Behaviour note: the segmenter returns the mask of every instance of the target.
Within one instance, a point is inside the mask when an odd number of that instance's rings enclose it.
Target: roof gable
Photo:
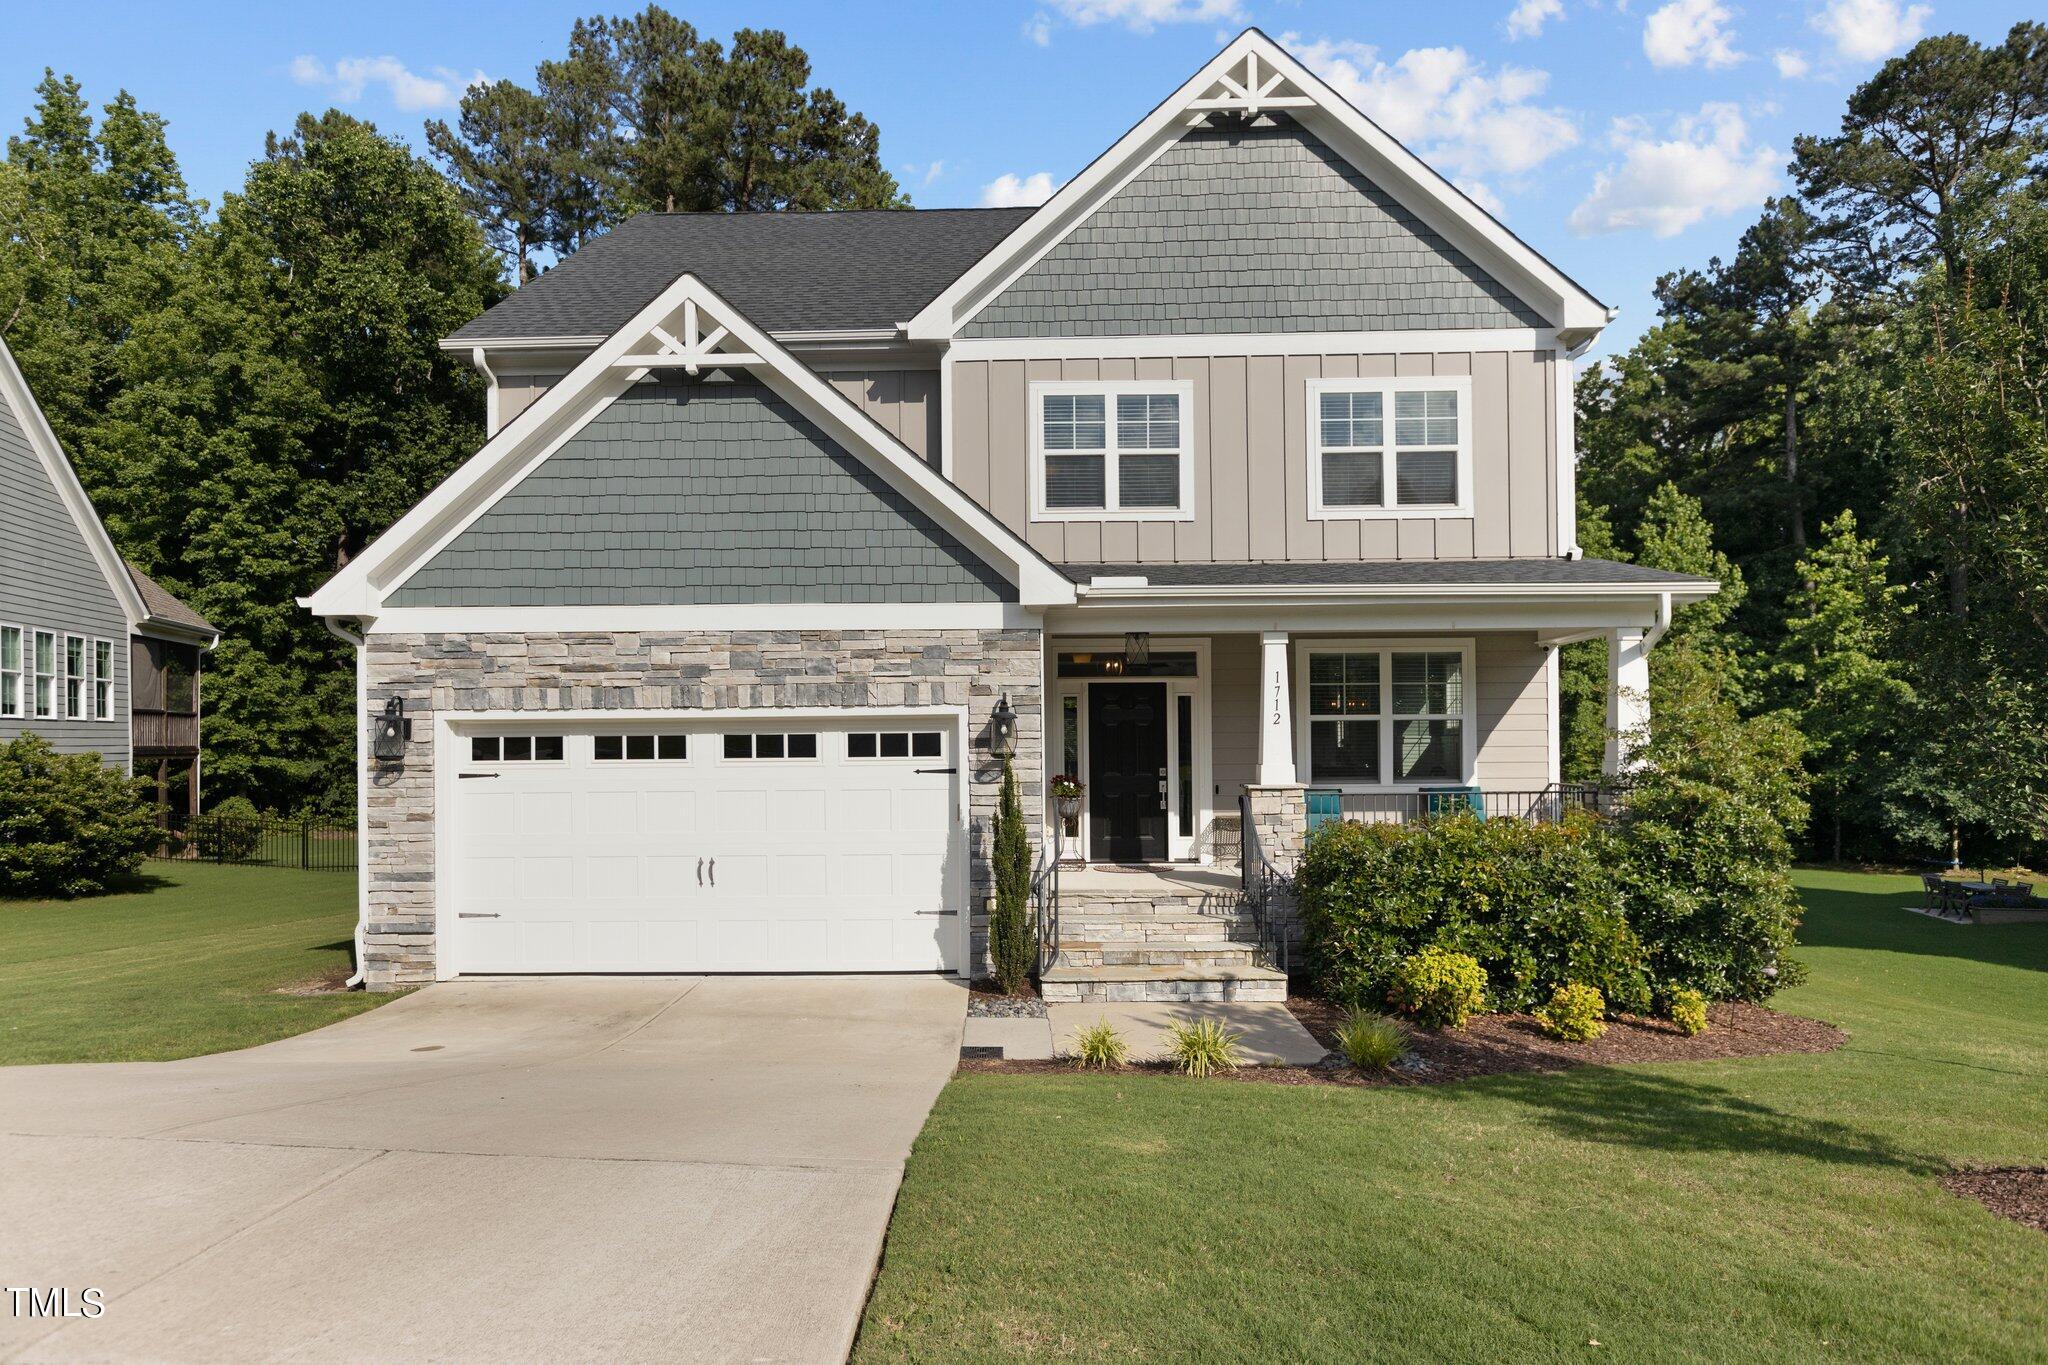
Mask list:
[[[479,452],[303,603],[323,616],[376,616],[407,581],[486,514],[513,488],[642,379],[653,372],[745,372],[790,406],[840,450],[859,461],[972,555],[1016,587],[1016,602],[1033,607],[1073,601],[1072,584],[1022,539],[941,476],[702,281],[686,273],[587,356],[565,378],[498,432]]]
[[[961,330],[962,337],[1103,336],[1543,327],[1544,318],[1307,129],[1281,112],[1242,127],[1189,129],[989,302]]]
[[[918,314],[907,330],[912,339],[945,340],[960,337],[984,310],[1195,128],[1223,127],[1225,120],[1254,122],[1277,113],[1291,119],[1492,280],[1573,345],[1592,338],[1613,316],[1611,311],[1523,242],[1257,29],[1246,30]]]

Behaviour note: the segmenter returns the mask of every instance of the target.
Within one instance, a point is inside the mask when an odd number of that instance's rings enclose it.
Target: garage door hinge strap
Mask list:
[[[482,779],[486,778],[495,779],[502,775],[494,772],[488,772],[486,773],[462,773],[458,775],[460,779]]]
[[[943,767],[941,768],[920,768],[913,770],[919,774],[955,774],[959,771],[957,767]]]
[[[915,914],[926,916],[943,916],[948,917],[957,916],[957,910],[947,909],[945,910],[924,910],[916,911]]]
[[[496,912],[458,912],[458,918],[499,918],[500,914]]]

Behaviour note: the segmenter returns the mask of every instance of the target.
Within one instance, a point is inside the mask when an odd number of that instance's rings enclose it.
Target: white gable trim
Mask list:
[[[150,614],[92,504],[9,349],[0,340],[0,399],[4,399],[15,415],[54,488],[83,539],[126,618],[129,631],[136,631]]]
[[[1264,33],[1254,28],[1245,31],[906,324],[912,340],[948,340],[1087,218],[1120,187],[1213,109],[1283,109],[1545,317],[1551,326],[1577,340],[1592,338],[1614,314],[1314,75]]]
[[[1073,584],[1016,534],[939,474],[698,278],[686,272],[625,326],[591,351],[570,373],[494,435],[482,449],[302,604],[324,616],[378,616],[385,599],[531,471],[651,369],[745,367],[822,429],[1015,583],[1023,606],[1042,606],[1073,601]]]

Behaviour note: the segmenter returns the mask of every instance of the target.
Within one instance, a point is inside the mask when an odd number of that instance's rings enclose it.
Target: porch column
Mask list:
[[[1650,722],[1649,677],[1648,657],[1651,640],[1646,632],[1639,629],[1609,629],[1609,674],[1608,733],[1603,771],[1611,778],[1639,765],[1632,752],[1647,735]]]
[[[1288,684],[1288,632],[1271,631],[1261,633],[1262,673],[1261,735],[1259,753],[1258,785],[1268,787],[1291,786],[1297,783],[1293,746],[1294,728],[1291,713],[1291,689]]]

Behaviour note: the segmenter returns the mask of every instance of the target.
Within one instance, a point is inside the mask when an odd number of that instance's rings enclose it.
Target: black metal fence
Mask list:
[[[195,817],[173,817],[167,823],[150,855],[158,859],[283,867],[315,871],[355,871],[358,865],[358,836],[353,827],[320,820],[264,816],[202,814]]]
[[[1363,793],[1310,790],[1308,794],[1310,825],[1331,817],[1363,823],[1409,823],[1429,817],[1468,811],[1487,819],[1509,818],[1539,822],[1554,822],[1575,811],[1614,815],[1622,799],[1619,790],[1594,784],[1555,783],[1541,789],[1507,791],[1472,788]]]

